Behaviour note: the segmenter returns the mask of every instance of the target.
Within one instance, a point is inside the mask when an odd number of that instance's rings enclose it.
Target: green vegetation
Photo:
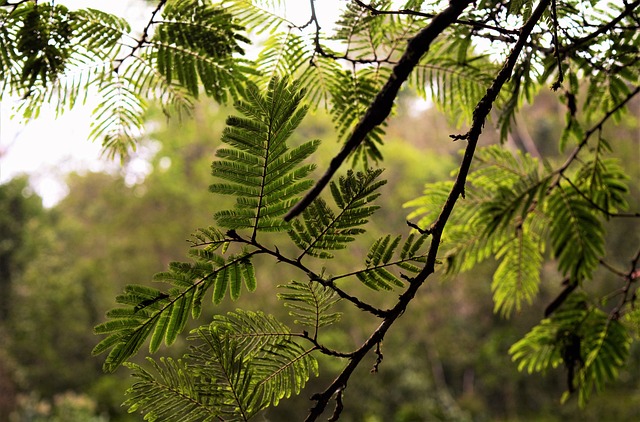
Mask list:
[[[55,102],[60,113],[94,94],[104,99],[96,108],[93,136],[124,163],[123,174],[69,175],[71,194],[51,210],[43,209],[23,178],[1,186],[2,225],[0,334],[9,340],[0,347],[0,416],[17,420],[136,420],[189,421],[220,420],[453,420],[634,420],[640,411],[636,282],[640,277],[638,167],[639,3],[609,4],[545,0],[538,2],[348,2],[330,37],[321,32],[314,0],[303,23],[291,22],[278,13],[280,1],[154,1],[143,35],[132,38],[126,20],[95,10],[70,10],[56,3],[0,1],[2,94],[23,96],[18,112],[33,118],[43,104]],[[154,171],[139,184],[125,184],[127,154],[154,141],[138,139],[146,121],[161,146],[151,161]],[[411,114],[416,94],[431,99],[437,107]],[[191,233],[188,262],[183,261],[186,233]],[[244,58],[246,50],[259,48],[254,60]],[[164,125],[161,114],[182,115]],[[89,351],[104,358],[100,377],[100,362],[89,357]],[[234,109],[219,107],[233,99]]]

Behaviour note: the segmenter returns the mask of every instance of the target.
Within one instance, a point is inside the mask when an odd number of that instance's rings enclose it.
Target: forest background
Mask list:
[[[84,172],[68,174],[69,195],[48,209],[29,185],[28,176],[18,177],[0,186],[0,337],[7,340],[0,343],[0,420],[22,421],[135,421],[140,417],[125,413],[122,393],[132,381],[126,369],[104,376],[100,360],[89,356],[96,340],[91,328],[103,320],[104,312],[113,306],[113,298],[127,283],[144,282],[172,261],[184,259],[187,234],[210,221],[213,208],[219,208],[221,199],[208,193],[210,168],[229,109],[204,100],[197,104],[192,119],[167,121],[159,109],[152,110],[146,118],[147,137],[139,144],[139,156],[149,161],[151,172],[143,179],[131,179],[127,165],[114,172]],[[574,401],[561,406],[558,399],[566,387],[565,376],[560,370],[542,376],[519,373],[507,350],[539,320],[546,306],[557,294],[558,286],[550,282],[555,270],[550,266],[542,275],[541,292],[533,304],[507,321],[494,313],[490,282],[496,263],[490,261],[472,272],[456,275],[454,280],[434,280],[420,293],[410,313],[404,315],[385,342],[385,353],[392,357],[373,375],[365,365],[350,382],[349,403],[341,418],[347,421],[493,420],[594,420],[637,420],[640,414],[640,351],[635,345],[617,383],[594,397],[588,409],[580,410]],[[383,198],[390,203],[404,203],[416,197],[426,183],[446,178],[456,165],[458,145],[444,141],[454,130],[434,107],[418,107],[413,93],[404,92],[399,102],[397,115],[388,124],[386,146],[382,147],[388,179]],[[538,96],[535,103],[527,107],[506,147],[553,157],[559,147],[549,140],[559,139],[564,123],[563,112],[550,94]],[[636,99],[629,104],[631,112],[617,124],[605,127],[606,137],[623,140],[615,153],[631,180],[640,180],[638,121],[640,104]],[[259,289],[282,282],[278,267],[273,267],[272,279],[261,283],[257,294],[223,302],[221,312],[239,307],[257,310],[267,306],[286,315],[287,311]],[[637,238],[630,220],[613,220],[606,246],[613,256],[626,256]],[[330,118],[320,110],[308,117],[293,137],[299,140],[332,138],[333,125]],[[407,217],[383,205],[365,234],[372,240],[390,230],[403,231]],[[304,391],[293,403],[269,409],[264,418],[270,420],[292,420],[310,406]],[[336,344],[360,344],[372,327],[351,324],[349,331],[330,331]],[[316,157],[321,168],[330,160],[337,145],[325,141]],[[332,379],[331,368],[308,382],[307,391],[314,391]],[[640,209],[640,189],[631,183],[630,209]],[[335,265],[348,268],[354,256],[364,257],[367,251],[353,248],[349,259]],[[499,134],[486,131],[482,144],[498,144]],[[179,357],[185,350],[178,345],[162,352]],[[344,308],[346,320],[356,320],[358,312]],[[604,281],[596,274],[591,288],[597,290]],[[362,287],[362,297],[372,294]]]

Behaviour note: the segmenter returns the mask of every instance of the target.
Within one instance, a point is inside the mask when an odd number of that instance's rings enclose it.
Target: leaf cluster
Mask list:
[[[344,357],[350,354],[322,346],[319,335],[322,329],[339,321],[341,314],[333,309],[341,297],[379,316],[381,311],[354,298],[336,285],[342,280],[353,277],[375,290],[404,286],[405,274],[417,273],[425,259],[423,245],[427,236],[410,235],[403,243],[400,236],[387,236],[375,241],[361,270],[329,277],[314,268],[314,261],[324,262],[363,233],[369,217],[380,207],[374,204],[385,181],[378,178],[383,171],[349,172],[331,185],[332,204],[319,197],[300,218],[288,223],[280,218],[310,185],[307,177],[314,167],[303,162],[317,147],[319,141],[310,141],[293,148],[288,147],[287,140],[301,121],[307,109],[302,103],[303,95],[300,84],[274,78],[263,91],[256,85],[248,85],[235,107],[243,115],[230,117],[212,168],[214,178],[222,181],[211,185],[211,192],[236,197],[235,208],[214,213],[217,226],[201,229],[192,236],[191,262],[173,262],[167,271],[157,274],[153,280],[170,286],[166,289],[131,284],[116,299],[121,306],[106,313],[108,320],[95,328],[96,333],[105,336],[93,351],[94,355],[109,351],[104,363],[104,371],[113,371],[124,362],[139,380],[129,392],[127,404],[131,411],[141,410],[149,420],[208,420],[218,418],[226,420],[247,420],[261,410],[301,391],[309,377],[319,371],[313,352]],[[203,301],[208,294],[215,305],[227,298],[237,300],[243,289],[253,292],[262,273],[253,266],[256,255],[266,255],[301,272],[308,280],[304,282],[294,280],[281,286],[278,297],[289,310],[294,323],[306,328],[295,334],[287,325],[264,313],[238,310],[225,316],[215,315],[212,322],[193,331],[190,339],[198,342],[182,360],[149,360],[154,373],[138,365],[126,363],[148,341],[149,353],[155,353],[162,344],[172,345],[190,320],[202,317]],[[300,249],[299,256],[287,256],[263,243],[263,233],[285,231],[289,234],[283,238]]]
[[[568,378],[568,390],[563,397],[564,401],[577,387],[579,403],[584,407],[593,391],[601,391],[607,383],[616,379],[620,369],[625,363],[629,355],[631,338],[626,327],[621,322],[611,318],[605,313],[587,303],[585,295],[574,295],[561,306],[551,317],[544,319],[519,341],[512,346],[509,351],[514,361],[518,362],[518,369],[529,373],[542,372],[562,364],[566,367]]]
[[[216,316],[211,324],[193,331],[189,339],[194,343],[190,352],[181,360],[161,358],[159,362],[147,357],[154,370],[155,374],[136,364],[127,364],[137,381],[128,391],[130,397],[125,403],[130,412],[141,411],[147,420],[205,421],[210,420],[246,421],[252,418],[256,413],[270,404],[277,405],[280,400],[299,393],[311,375],[317,375],[318,369],[316,361],[310,353],[294,341],[288,328],[273,317],[260,312],[256,313],[239,310],[223,316]]]
[[[499,261],[493,275],[492,290],[496,311],[507,317],[521,310],[523,303],[531,303],[538,294],[545,253],[548,249],[567,287],[548,312],[554,312],[551,318],[543,320],[523,339],[512,347],[513,359],[520,361],[519,370],[543,372],[564,362],[569,374],[569,391],[578,390],[580,404],[584,405],[593,389],[601,390],[604,382],[616,378],[618,369],[625,361],[630,341],[627,327],[619,321],[617,314],[609,314],[587,303],[584,294],[571,294],[575,289],[588,283],[605,255],[605,224],[615,210],[626,208],[627,178],[615,159],[607,158],[603,149],[589,155],[571,176],[565,174],[566,168],[553,169],[550,165],[542,166],[537,159],[522,153],[513,154],[497,146],[480,149],[477,155],[477,165],[469,175],[466,200],[457,207],[443,239],[443,246],[448,272],[471,271],[480,263],[492,257]],[[436,183],[427,185],[424,196],[405,204],[416,208],[409,217],[421,217],[419,225],[426,225],[432,220],[450,188],[450,184]],[[569,358],[562,353],[571,351],[571,347],[575,347],[574,356]]]
[[[180,112],[188,110],[201,91],[221,103],[237,97],[242,84],[253,71],[239,56],[245,53],[241,44],[249,44],[249,39],[242,35],[244,28],[236,23],[233,16],[220,7],[200,0],[171,0],[161,3],[139,39],[131,34],[131,29],[125,19],[94,9],[81,9],[70,11],[64,6],[30,1],[21,2],[13,8],[0,8],[0,52],[1,94],[21,94],[22,100],[16,108],[27,119],[37,117],[43,104],[57,103],[56,112],[61,113],[94,95],[103,100],[95,106],[91,137],[101,140],[109,156],[126,156],[142,133],[143,116],[148,107],[148,99],[160,100],[168,114],[170,105]]]

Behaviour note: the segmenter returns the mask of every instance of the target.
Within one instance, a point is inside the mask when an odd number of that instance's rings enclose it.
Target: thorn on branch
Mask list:
[[[414,279],[413,277],[410,277],[403,273],[400,273],[400,277],[405,280],[409,283],[413,283]]]
[[[462,140],[468,140],[470,135],[468,131],[466,134],[459,134],[449,135],[450,139],[451,137],[453,141]]]
[[[406,223],[408,226],[418,231],[420,234],[425,235],[429,235],[432,233],[433,229],[433,227],[428,227],[430,228],[424,229],[420,228],[417,224],[413,223],[412,222],[407,220]]]
[[[381,351],[381,342],[377,342],[375,352],[377,356],[376,361],[373,366],[371,370],[371,373],[377,373],[379,369],[379,365],[380,365],[383,359],[383,354]]]
[[[342,399],[343,392],[344,388],[340,388],[336,393],[336,403],[333,414],[332,415],[328,420],[330,422],[334,422],[338,420],[342,411],[344,407]]]

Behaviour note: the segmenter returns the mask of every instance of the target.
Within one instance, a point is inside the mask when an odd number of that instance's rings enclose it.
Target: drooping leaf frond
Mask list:
[[[18,94],[24,97],[16,109],[26,118],[36,117],[44,104],[55,103],[57,113],[73,107],[79,98],[83,103],[87,96],[102,98],[106,92],[111,101],[108,105],[99,104],[94,112],[93,138],[102,140],[105,150],[110,156],[125,155],[139,136],[146,99],[161,99],[164,105],[177,105],[179,110],[187,108],[200,91],[220,102],[236,97],[247,77],[256,72],[239,56],[243,54],[242,44],[250,41],[242,35],[244,29],[222,8],[200,0],[171,0],[163,3],[161,10],[162,18],[151,21],[139,40],[131,35],[131,29],[124,19],[93,9],[68,10],[65,6],[31,1],[21,2],[11,9],[2,8],[3,25],[0,31],[0,67],[3,93]]]
[[[113,53],[117,52],[119,47],[118,43],[125,34],[130,32],[131,28],[126,20],[102,11],[90,8],[74,11],[73,20],[74,29],[78,44],[86,50],[86,54],[100,54],[111,58]]]
[[[34,118],[39,115],[41,107],[46,104],[56,104],[55,111],[57,115],[73,107],[78,103],[82,104],[105,79],[112,69],[111,59],[120,51],[122,37],[131,30],[126,21],[113,15],[93,9],[81,9],[70,12],[63,6],[55,6],[45,5],[32,11],[33,2],[25,2],[4,18],[5,24],[0,32],[0,68],[2,75],[2,92],[21,95],[22,99],[18,104],[16,110],[26,119]],[[2,43],[15,43],[20,37],[17,31],[23,27],[25,37],[32,37],[32,41],[25,40],[27,45],[34,42],[36,37],[51,38],[49,49],[65,49],[64,54],[55,54],[45,49],[33,54],[55,56],[62,61],[57,64],[57,70],[48,73],[45,79],[37,78],[27,83],[22,82],[19,74],[25,63],[20,56],[13,54],[12,49]],[[67,27],[66,32],[70,31],[67,42],[61,44],[55,42],[56,36],[51,34],[50,30],[42,27],[38,30],[30,26],[39,26],[41,19],[49,20],[47,15],[64,20]],[[30,23],[20,20],[32,13],[45,15]],[[45,61],[36,66],[48,66]],[[3,8],[0,14],[7,13]],[[28,73],[37,69],[33,68]]]
[[[626,197],[629,192],[629,188],[627,184],[629,177],[621,167],[617,160],[610,158],[602,158],[597,155],[594,159],[587,161],[580,169],[576,177],[576,188],[602,211],[606,213],[612,213],[629,208]]]
[[[125,77],[120,76],[116,74],[112,74],[113,79],[108,83],[102,85],[98,93],[103,100],[99,103],[94,111],[95,119],[92,123],[91,137],[102,137],[103,146],[112,159],[118,156],[127,156],[130,150],[135,147],[134,140],[141,135],[143,128],[143,111],[147,108],[144,100],[139,94],[134,82]]]
[[[493,275],[494,310],[506,316],[520,309],[523,302],[531,302],[537,293],[544,248],[543,238],[546,234],[547,216],[536,209],[543,203],[552,178],[542,173],[537,160],[522,153],[513,154],[497,145],[478,150],[476,165],[468,177],[468,189],[465,200],[457,206],[450,218],[451,223],[443,237],[442,248],[445,252],[448,273],[471,270],[475,265],[492,256],[502,261]],[[419,207],[409,217],[424,216],[419,224],[428,227],[436,218],[451,188],[451,183],[428,185],[424,196],[404,205]]]
[[[277,286],[285,292],[278,293],[278,298],[286,303],[284,305],[290,309],[289,314],[295,318],[296,323],[311,327],[316,331],[320,328],[337,322],[341,317],[341,313],[337,312],[328,312],[334,305],[339,300],[336,296],[334,291],[319,284],[313,281],[304,283],[293,280],[288,284]]]
[[[565,275],[569,276],[577,282],[589,278],[598,265],[600,257],[604,255],[604,229],[601,222],[593,210],[591,204],[581,194],[570,187],[560,185],[548,198],[546,211],[552,218],[549,233],[553,254],[558,260],[558,269]]]
[[[370,205],[380,194],[376,191],[387,182],[385,180],[376,180],[383,170],[370,170],[365,173],[355,173],[350,170],[346,176],[342,176],[337,183],[331,182],[331,192],[334,200],[339,209],[337,215],[321,197],[314,201],[304,212],[301,219],[294,220],[289,234],[293,241],[302,251],[299,260],[306,255],[327,259],[334,257],[328,250],[337,250],[345,248],[346,244],[354,240],[354,236],[365,232],[361,227],[380,206]]]
[[[495,68],[485,55],[470,56],[465,48],[469,46],[465,39],[450,36],[432,46],[429,51],[422,59],[411,76],[409,82],[414,89],[426,99],[429,93],[432,101],[449,116],[450,120],[457,126],[471,122],[474,107],[485,93],[491,82]]]
[[[502,235],[512,227],[519,227],[527,217],[532,207],[543,199],[550,179],[540,175],[538,161],[532,157],[521,153],[513,154],[497,146],[493,146],[482,150],[478,155],[480,166],[469,178],[469,182],[477,191],[473,193],[480,201],[476,210],[475,216],[469,224],[484,227],[484,234]]]
[[[297,200],[298,196],[313,183],[305,177],[314,169],[313,165],[299,165],[319,146],[319,141],[310,141],[290,150],[285,142],[304,117],[307,109],[300,106],[303,96],[298,84],[289,85],[286,80],[272,79],[266,94],[261,93],[256,85],[250,85],[245,94],[245,101],[235,105],[247,118],[229,117],[222,140],[233,148],[220,148],[216,155],[221,159],[212,163],[212,175],[225,181],[211,185],[210,190],[214,193],[237,196],[236,207],[232,210],[220,211],[214,215],[220,226],[232,229],[251,228],[255,237],[257,231],[279,231],[288,229],[289,224],[280,219]]]
[[[512,127],[515,124],[516,116],[525,101],[532,103],[536,91],[540,89],[540,85],[536,79],[539,78],[536,72],[537,66],[532,66],[532,60],[530,59],[517,64],[514,70],[513,75],[509,82],[507,93],[499,105],[501,109],[498,123],[501,143],[507,140]],[[549,61],[552,61],[550,56]]]
[[[260,65],[259,69],[263,76],[267,81],[274,77],[283,77],[292,76],[297,78],[313,56],[314,52],[311,41],[305,37],[298,34],[291,29],[286,32],[273,34],[270,38],[265,41],[264,46],[257,60]]]
[[[588,402],[592,391],[600,392],[606,383],[613,381],[618,377],[619,369],[624,366],[630,351],[631,339],[625,326],[602,311],[594,310],[585,324],[589,324],[584,336],[584,366],[577,375],[577,380],[579,387],[579,402],[583,407]]]
[[[21,69],[20,80],[28,93],[38,80],[44,85],[57,79],[58,75],[64,71],[72,51],[71,43],[74,29],[70,22],[72,15],[64,5],[43,4],[39,5],[35,2],[22,2],[13,11],[10,17],[11,23],[18,26],[16,48]]]
[[[587,304],[583,294],[574,294],[549,318],[544,319],[521,340],[514,344],[509,351],[513,360],[518,362],[518,370],[530,372],[544,372],[563,363],[567,371],[568,390],[562,399],[567,400],[570,393],[577,391],[580,405],[585,405],[594,389],[600,391],[606,382],[614,380],[618,375],[619,368],[623,366],[629,354],[630,338],[626,328],[618,320]]]
[[[442,248],[447,258],[447,271],[451,273],[469,270],[479,263],[503,249],[505,244],[513,241],[515,232],[521,229],[525,223],[534,225],[531,230],[537,230],[540,221],[545,217],[532,212],[543,199],[551,179],[545,174],[541,174],[537,160],[525,154],[514,154],[497,146],[480,149],[477,153],[477,163],[468,177],[468,188],[465,200],[458,205],[450,218],[452,222],[444,235]],[[404,205],[419,208],[410,214],[409,218],[422,217],[418,225],[426,227],[433,223],[446,199],[451,187],[450,183],[429,184],[423,196]],[[542,234],[536,232],[535,236],[542,238]]]
[[[520,311],[522,302],[526,301],[530,304],[539,291],[540,274],[543,258],[540,248],[540,243],[535,234],[533,234],[527,225],[518,230],[512,241],[506,243],[496,254],[496,258],[502,259],[493,276],[492,289],[495,306],[494,311],[508,317],[514,311]]]
[[[271,2],[265,1],[241,0],[222,0],[219,6],[234,17],[239,24],[251,30],[254,34],[259,35],[266,33],[274,33],[279,29],[290,24],[270,7],[279,2],[275,1]]]
[[[159,71],[169,83],[176,80],[189,91],[191,95],[197,98],[201,85],[208,96],[219,102],[226,102],[229,96],[236,98],[240,81],[250,72],[249,68],[241,69],[239,60],[233,57],[234,54],[245,54],[238,42],[249,43],[249,40],[240,34],[243,28],[234,23],[233,16],[221,8],[199,0],[172,0],[164,7],[162,21],[158,23],[153,38],[148,42]]]

